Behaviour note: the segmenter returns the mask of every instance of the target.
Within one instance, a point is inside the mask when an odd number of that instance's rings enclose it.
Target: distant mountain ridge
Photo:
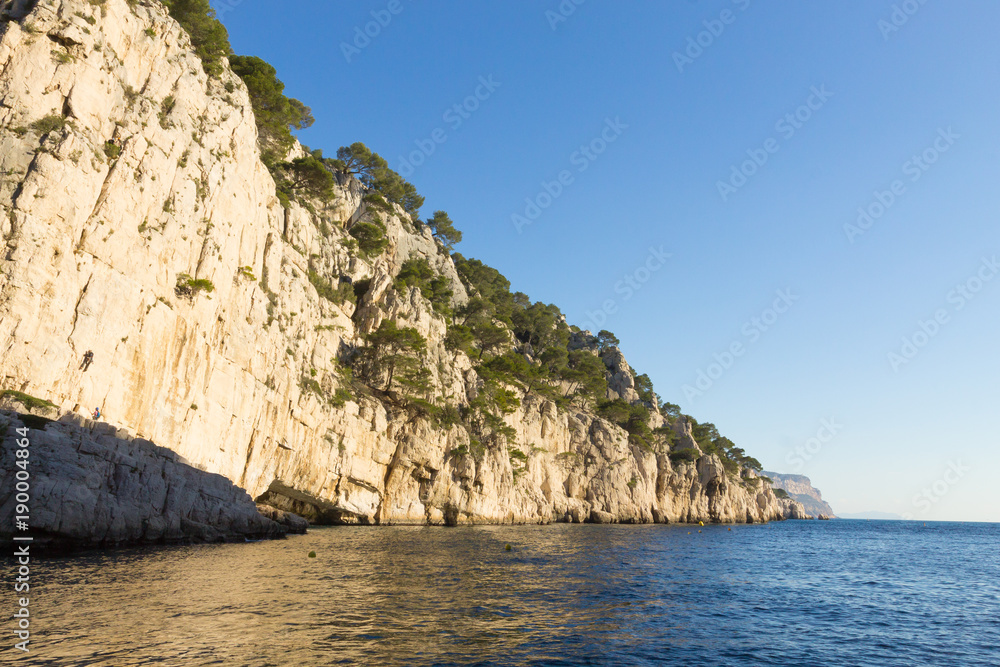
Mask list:
[[[801,503],[809,514],[816,517],[823,515],[834,518],[834,512],[828,503],[823,500],[820,490],[813,487],[809,478],[803,475],[791,474],[784,474],[773,472],[765,471],[761,473],[771,479],[773,488],[779,488],[785,490],[791,498]]]

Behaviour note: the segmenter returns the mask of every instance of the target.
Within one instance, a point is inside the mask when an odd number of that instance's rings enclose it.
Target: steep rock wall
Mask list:
[[[64,411],[87,412],[100,405],[107,419],[132,434],[170,448],[200,468],[226,476],[254,496],[318,520],[352,523],[425,523],[591,521],[764,521],[792,514],[760,480],[729,475],[714,455],[683,463],[630,444],[625,430],[584,411],[558,409],[553,403],[529,394],[505,421],[517,432],[514,446],[528,457],[521,470],[507,447],[491,448],[480,459],[464,454],[470,438],[463,428],[437,429],[426,417],[387,401],[361,395],[336,408],[326,397],[340,385],[336,359],[389,316],[427,337],[431,392],[463,405],[477,391],[478,379],[468,358],[443,347],[446,325],[414,288],[402,295],[388,288],[404,260],[422,255],[454,283],[456,304],[466,300],[453,263],[426,229],[417,230],[401,210],[385,218],[390,247],[381,257],[366,261],[351,251],[345,226],[362,204],[363,189],[352,178],[339,181],[334,202],[309,210],[279,205],[272,178],[260,160],[255,123],[246,88],[228,69],[217,80],[206,76],[186,34],[157,2],[42,0],[21,19],[0,24],[0,228],[0,385],[52,400]],[[309,272],[371,284],[358,303],[338,306],[317,296]],[[622,357],[609,371],[614,394],[635,400],[631,371]],[[189,293],[175,289],[184,275],[210,282],[214,290]],[[79,366],[86,350],[94,351],[94,364],[85,372]]]
[[[764,471],[764,475],[772,479],[774,488],[784,489],[794,500],[801,503],[808,514],[815,517],[824,516],[831,518],[835,516],[831,506],[822,498],[821,491],[812,486],[811,481],[808,476],[792,474],[784,474]]]

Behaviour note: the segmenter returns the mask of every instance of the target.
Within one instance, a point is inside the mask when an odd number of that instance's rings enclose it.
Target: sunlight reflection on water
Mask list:
[[[33,572],[33,663],[43,665],[189,665],[642,664],[769,665],[925,664],[935,655],[948,664],[999,665],[1000,526],[993,524],[915,524],[892,522],[833,521],[704,528],[701,534],[680,526],[592,526],[319,528],[281,542],[128,550],[41,562]]]

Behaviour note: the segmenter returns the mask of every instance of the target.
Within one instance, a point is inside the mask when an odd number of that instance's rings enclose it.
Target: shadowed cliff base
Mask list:
[[[280,538],[291,532],[305,533],[307,523],[302,519],[270,507],[257,508],[247,493],[223,477],[189,466],[176,453],[104,423],[97,423],[73,414],[60,415],[52,408],[36,407],[27,413],[4,408],[26,409],[23,404],[7,397],[0,412],[0,466],[8,472],[0,483],[0,539],[6,542],[17,536],[31,536],[32,553],[53,554],[84,549],[157,544],[182,544],[224,542]],[[27,498],[18,492],[15,470],[27,470]],[[24,523],[14,521],[22,515]]]

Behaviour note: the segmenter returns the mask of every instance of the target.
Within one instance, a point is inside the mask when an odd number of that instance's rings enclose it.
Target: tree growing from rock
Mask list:
[[[430,372],[422,366],[422,360],[426,353],[426,341],[416,329],[407,327],[399,328],[393,320],[384,320],[377,330],[367,336],[367,346],[359,355],[358,366],[359,376],[371,386],[379,387],[384,391],[389,391],[395,382],[410,391],[422,384],[426,387]]]
[[[448,327],[444,342],[447,349],[454,351],[468,354],[474,341],[474,337],[470,328],[462,324],[457,324]]]
[[[618,338],[611,332],[606,330],[601,330],[597,336],[599,346],[602,352],[610,348],[619,346],[620,342]]]
[[[587,396],[597,399],[603,398],[607,391],[606,370],[604,364],[597,356],[586,350],[575,350],[569,353],[567,366],[561,370],[561,379],[569,383],[565,393],[567,397],[576,394]]]
[[[287,183],[287,188],[294,191],[303,192],[318,198],[327,199],[333,196],[334,186],[334,177],[322,161],[310,155],[298,158],[290,162],[282,163],[281,167],[291,176]]]
[[[360,222],[352,226],[349,231],[350,235],[357,240],[359,249],[363,255],[370,258],[379,255],[388,245],[388,239],[386,239],[382,229],[378,225],[367,222]]]
[[[673,421],[677,420],[681,416],[680,406],[669,402],[661,402],[659,407],[662,414],[670,420]]]
[[[641,400],[645,403],[651,406],[656,406],[658,402],[654,389],[653,383],[647,374],[641,374],[634,377],[634,387]]]
[[[467,325],[477,322],[483,319],[492,320],[495,309],[491,302],[480,296],[471,296],[464,306],[459,307],[456,311],[456,316],[461,319],[461,325]]]
[[[265,61],[255,56],[231,56],[230,65],[234,72],[242,78],[248,89],[257,125],[262,151],[262,158],[267,166],[272,166],[283,160],[295,142],[290,130],[308,128],[314,121],[311,110],[300,101],[286,97],[283,92],[285,85],[278,79],[276,69]]]
[[[450,252],[455,244],[461,242],[462,238],[462,232],[455,228],[453,222],[446,212],[440,210],[435,212],[433,216],[425,222],[431,229],[434,236],[441,241],[445,248]]]
[[[395,282],[396,290],[403,291],[408,287],[417,287],[421,293],[431,304],[435,312],[445,315],[450,315],[450,304],[453,293],[450,281],[443,276],[437,275],[427,259],[423,257],[408,259],[402,266]]]
[[[506,328],[495,325],[491,322],[485,321],[481,321],[472,328],[472,334],[475,342],[479,349],[478,359],[481,360],[486,352],[492,352],[497,350],[510,341]]]
[[[348,146],[340,147],[337,152],[337,159],[330,163],[344,173],[352,175],[368,188],[379,192],[387,201],[398,204],[415,220],[419,215],[419,210],[425,199],[417,193],[415,186],[407,182],[397,173],[390,169],[386,160],[372,151],[363,142],[356,142]]]
[[[211,7],[208,0],[163,0],[163,4],[167,7],[170,14],[188,33],[196,53],[201,58],[204,71],[211,76],[218,76],[222,71],[221,59],[231,53],[231,48],[226,27],[217,19],[215,10]]]

